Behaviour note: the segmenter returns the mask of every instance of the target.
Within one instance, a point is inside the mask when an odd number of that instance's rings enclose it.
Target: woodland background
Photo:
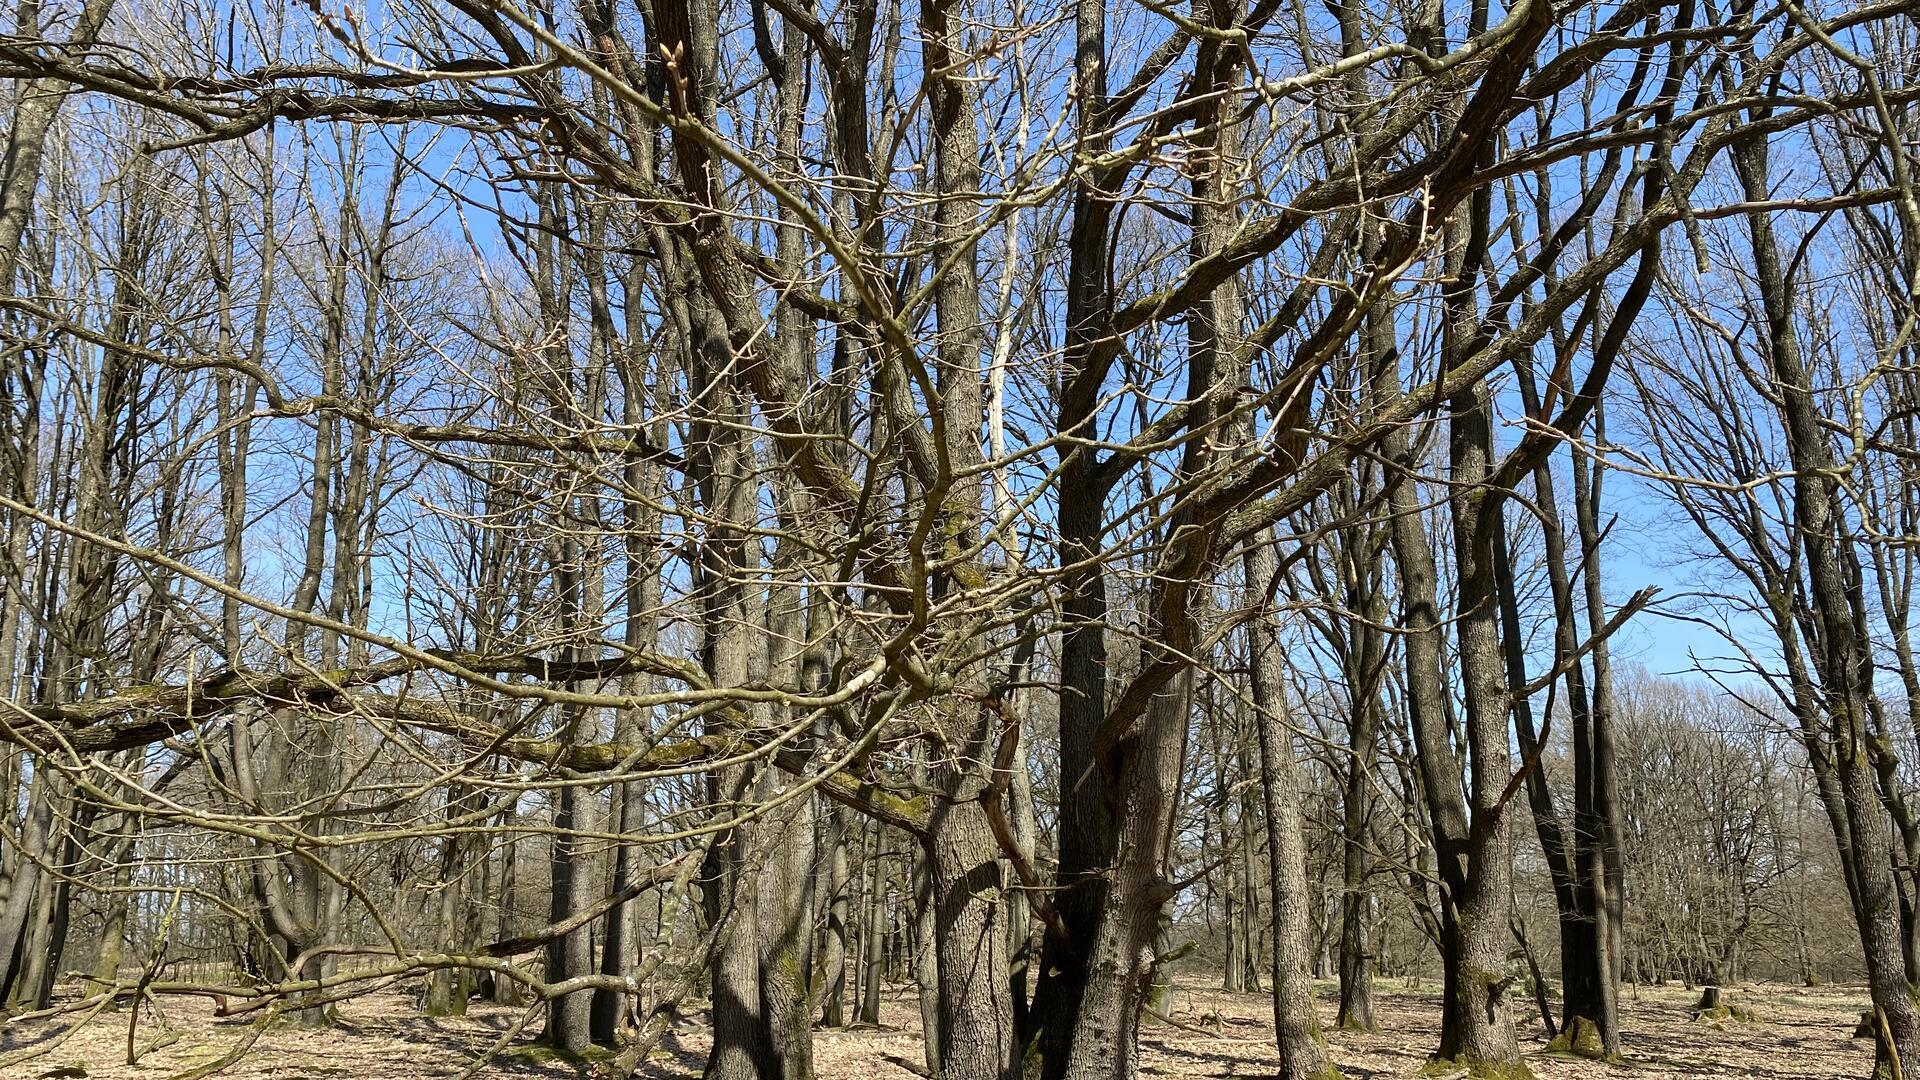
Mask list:
[[[1910,1],[1073,0],[562,0],[275,4],[195,0],[20,0],[0,41],[0,797],[0,1070],[27,1069],[84,1026],[190,1006],[246,1023],[202,1075],[238,1064],[266,1032],[329,1028],[376,999],[435,1017],[519,1005],[490,1054],[530,1037],[609,1076],[631,1075],[699,1016],[707,1077],[810,1077],[818,1034],[870,1022],[907,986],[923,1038],[912,1068],[952,1080],[1131,1078],[1181,984],[1258,995],[1280,1076],[1331,1076],[1329,1029],[1376,1030],[1376,984],[1428,979],[1432,1056],[1479,1077],[1525,1076],[1537,1040],[1599,1060],[1635,1054],[1621,1002],[1643,986],[1854,982],[1859,997],[1808,999],[1873,1040],[1877,1075],[1920,1067],[1920,855],[1912,605],[1920,540],[1918,8]]]

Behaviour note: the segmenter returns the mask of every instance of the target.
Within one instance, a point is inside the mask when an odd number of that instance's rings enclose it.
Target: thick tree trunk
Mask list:
[[[24,947],[43,887],[42,862],[49,858],[56,800],[53,778],[45,769],[36,765],[29,787],[26,816],[18,841],[22,854],[10,882],[4,905],[0,905],[0,1003],[8,1000],[25,963]]]
[[[1109,879],[1108,896],[1094,940],[1073,1034],[1067,1072],[1068,1080],[1129,1080],[1136,1075],[1138,1032],[1148,992],[1161,911],[1174,894],[1165,875],[1169,841],[1168,824],[1177,793],[1187,731],[1191,673],[1178,676],[1154,696],[1140,722],[1118,740],[1109,760],[1115,764],[1106,788],[1120,799],[1115,864]]]
[[[709,926],[723,923],[721,943],[711,972],[711,1011],[714,1041],[703,1072],[707,1080],[753,1080],[776,1075],[770,1032],[763,1010],[760,983],[760,922],[756,894],[760,876],[750,870],[760,853],[752,848],[750,827],[736,826],[711,849],[701,875]],[[717,779],[712,790],[714,805],[722,808],[739,805],[749,789],[744,767],[734,767]]]
[[[812,801],[797,797],[755,826],[762,837],[756,844],[763,856],[756,896],[761,1004],[776,1072],[768,1074],[771,1080],[811,1080],[813,1073],[811,1029],[812,1007],[809,991],[810,946],[814,912],[810,885],[814,827]],[[774,784],[764,797],[778,798],[780,785]]]
[[[1472,758],[1471,809],[1467,882],[1458,903],[1457,988],[1461,1003],[1459,1059],[1473,1074],[1504,1078],[1530,1075],[1519,1054],[1508,993],[1513,981],[1507,969],[1512,909],[1511,817],[1502,801],[1512,772],[1508,730],[1512,703],[1499,632],[1494,546],[1502,536],[1497,503],[1482,486],[1489,472],[1491,443],[1489,391],[1479,384],[1454,400],[1450,437],[1453,521],[1458,595],[1457,614],[1468,748]]]
[[[957,670],[957,692],[943,701],[933,778],[941,801],[925,836],[925,867],[931,892],[938,991],[936,1052],[928,1054],[942,1080],[1012,1080],[1016,1042],[1009,972],[1003,853],[988,820],[983,797],[998,779],[993,770],[1000,739],[1018,738],[1018,721],[1002,731],[1001,712],[987,707],[988,675],[976,660]],[[939,338],[937,354],[944,453],[954,474],[941,504],[942,557],[963,553],[983,535],[985,492],[980,437],[985,411],[980,361],[987,345],[980,311],[979,227],[982,174],[975,83],[965,77],[971,46],[955,0],[922,0],[921,11],[936,190],[942,195],[932,214],[947,262],[933,285]],[[945,595],[980,585],[957,570],[939,575],[933,587]]]
[[[998,900],[1004,885],[999,850],[978,797],[984,786],[976,765],[994,755],[978,738],[966,750],[956,745],[954,763],[939,770],[936,779],[946,801],[933,819],[924,848],[935,917],[934,940],[938,993],[936,1059],[941,1080],[1013,1080],[1016,1042],[1011,997],[1006,975],[1009,965],[1004,907]]]
[[[59,838],[49,846],[55,853],[52,875],[44,873],[25,935],[17,975],[6,999],[8,1011],[37,1011],[48,1007],[65,948],[71,919],[72,876],[78,868],[81,846],[76,834],[87,830],[93,807],[89,804],[76,816],[77,820],[61,823]]]
[[[107,898],[107,906],[100,930],[95,958],[90,970],[88,990],[91,994],[101,992],[117,983],[127,937],[130,906],[130,894],[138,842],[137,821],[123,820],[123,827],[130,832],[116,845],[113,860],[112,892]]]

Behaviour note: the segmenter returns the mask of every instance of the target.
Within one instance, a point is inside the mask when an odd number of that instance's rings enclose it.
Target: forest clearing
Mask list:
[[[1622,1007],[1623,1028],[1636,1051],[1621,1065],[1550,1052],[1538,1016],[1522,1017],[1521,1034],[1531,1069],[1543,1080],[1628,1076],[1656,1080],[1745,1076],[1760,1080],[1812,1080],[1857,1076],[1871,1067],[1872,1042],[1852,1037],[1846,1018],[1868,1003],[1863,987],[1801,987],[1782,984],[1751,984],[1726,989],[1726,999],[1747,1015],[1742,1019],[1694,1019],[1701,992],[1676,985],[1631,989]],[[400,995],[374,994],[358,999],[334,1030],[281,1029],[265,1033],[246,1062],[220,1074],[242,1080],[376,1080],[457,1076],[492,1047],[524,1010],[477,1008],[462,1018],[428,1018]],[[1141,1039],[1140,1076],[1174,1078],[1266,1077],[1277,1071],[1270,1012],[1258,993],[1228,993],[1178,977],[1163,1018],[1149,1019]],[[91,1027],[8,1075],[85,1077],[91,1080],[155,1080],[223,1056],[244,1033],[246,1020],[217,1020],[210,1004],[185,1000],[166,1004],[166,1030],[180,1035],[127,1066],[124,1022]],[[1380,1032],[1331,1031],[1328,1055],[1346,1076],[1376,1080],[1455,1075],[1428,1068],[1440,1003],[1436,987],[1382,986],[1379,1001]],[[925,1075],[917,1006],[908,987],[891,988],[877,1025],[816,1033],[815,1068],[820,1080],[887,1080]],[[687,1015],[633,1075],[651,1080],[683,1080],[700,1075],[712,1041],[704,1012]],[[503,1049],[485,1073],[494,1076],[576,1077],[593,1062],[559,1061],[530,1032]],[[0,1053],[55,1039],[63,1024],[50,1023],[0,1042]],[[1332,985],[1321,985],[1322,1010],[1330,1022]],[[139,1043],[156,1039],[150,1022]]]

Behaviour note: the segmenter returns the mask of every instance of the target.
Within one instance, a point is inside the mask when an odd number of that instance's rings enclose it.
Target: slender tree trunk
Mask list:
[[[1373,772],[1376,760],[1380,703],[1379,685],[1386,662],[1383,635],[1363,625],[1354,631],[1360,643],[1353,648],[1349,684],[1348,758],[1342,794],[1342,843],[1339,958],[1339,1001],[1335,1025],[1343,1030],[1378,1031],[1373,1008],[1371,940],[1373,927],[1372,860]],[[1347,556],[1351,569],[1355,586],[1349,605],[1377,625],[1386,622],[1385,602],[1373,549],[1375,530],[1366,531],[1366,549],[1358,556]]]
[[[1832,481],[1834,463],[1799,347],[1785,272],[1781,266],[1769,215],[1759,211],[1747,217],[1757,283],[1768,327],[1769,356],[1790,457],[1797,471],[1793,506],[1796,537],[1804,554],[1813,608],[1820,624],[1813,656],[1834,737],[1835,772],[1844,806],[1859,928],[1878,1029],[1876,1072],[1891,1075],[1920,1063],[1920,1010],[1906,963],[1897,884],[1893,870],[1894,840],[1887,812],[1879,796],[1869,716],[1874,677],[1873,658],[1858,648],[1853,606],[1835,548],[1848,534]],[[1735,146],[1734,162],[1748,198],[1771,189],[1766,140],[1752,137]]]
[[[1105,517],[1106,482],[1099,476],[1093,447],[1069,443],[1060,462],[1058,521],[1060,566],[1081,568],[1063,582],[1058,738],[1062,784],[1059,800],[1057,889],[1052,899],[1066,933],[1047,936],[1032,1008],[1035,1030],[1022,1035],[1039,1053],[1042,1080],[1063,1080],[1090,972],[1091,953],[1113,863],[1118,825],[1103,795],[1094,745],[1107,702],[1106,581],[1099,563]],[[1114,204],[1091,178],[1076,178],[1070,223],[1064,304],[1065,371],[1056,406],[1058,430],[1086,438],[1098,412],[1105,372],[1092,347],[1106,332],[1104,320],[1108,311],[1110,232]],[[1095,157],[1107,147],[1107,0],[1074,0],[1074,120],[1082,154]]]
[[[464,880],[469,846],[466,837],[455,834],[443,838],[435,913],[439,928],[442,947],[450,953],[460,953],[471,947],[475,928],[465,921],[467,906],[464,895],[470,884]],[[430,1016],[460,1016],[466,1013],[471,981],[467,969],[450,968],[432,972],[428,977],[422,1003],[423,1011]],[[446,816],[452,820],[466,807],[459,785],[449,788]]]
[[[937,1076],[941,1074],[940,1049],[945,1044],[941,1034],[942,992],[936,940],[936,898],[930,854],[922,852],[914,861],[910,873],[912,901],[910,919],[913,979],[918,993],[925,1064],[930,1074]]]
[[[1388,434],[1384,449],[1397,474],[1388,481],[1392,540],[1400,581],[1409,718],[1416,750],[1414,754],[1439,884],[1436,911],[1443,971],[1443,1019],[1437,1059],[1452,1060],[1461,1050],[1465,1020],[1460,976],[1459,905],[1467,894],[1469,839],[1461,764],[1452,746],[1449,699],[1442,677],[1437,573],[1412,476],[1414,463],[1405,434],[1397,431]]]
[[[564,920],[589,903],[586,860],[576,835],[593,830],[589,794],[569,784],[557,791],[551,858],[551,892],[549,916],[554,923]],[[577,1054],[591,1045],[590,1019],[591,995],[572,992],[549,1001],[545,1041],[558,1050]],[[545,981],[558,982],[593,970],[591,933],[584,928],[557,937],[547,945]]]
[[[845,1027],[847,1021],[849,924],[851,876],[847,848],[851,812],[836,804],[826,817],[826,876],[825,933],[818,978],[823,992],[822,1025],[831,1028]]]
[[[863,868],[864,889],[859,942],[861,947],[858,1019],[861,1024],[878,1025],[880,1016],[883,955],[882,949],[885,890],[881,856],[885,830],[876,822],[869,825],[869,840]]]
[[[47,136],[70,90],[66,84],[44,79],[22,82],[16,91],[4,157],[0,159],[0,295],[12,296],[22,239],[31,217],[38,190]],[[114,0],[88,0],[79,14],[65,49],[79,54],[91,50],[114,7]],[[17,32],[23,42],[41,39],[40,4],[23,4]]]
[[[1285,696],[1284,651],[1274,613],[1264,599],[1279,562],[1267,537],[1259,537],[1243,558],[1247,607],[1250,611],[1250,695],[1255,706],[1262,795],[1269,828],[1268,856],[1273,938],[1271,977],[1281,1080],[1324,1080],[1341,1075],[1328,1061],[1309,972],[1305,966],[1311,909],[1317,902],[1306,869],[1305,818]]]
[[[493,895],[497,905],[495,931],[498,938],[507,939],[515,933],[514,912],[518,887],[518,843],[511,831],[513,810],[504,810],[499,825],[507,835],[507,841],[501,845],[499,862],[500,866]],[[522,998],[522,985],[514,979],[496,976],[491,979],[489,998],[493,1003],[503,1005],[520,1005]]]
[[[1587,732],[1576,744],[1585,760],[1576,762],[1576,773],[1588,777],[1587,788],[1576,801],[1576,828],[1580,873],[1586,893],[1585,911],[1592,917],[1592,972],[1586,1014],[1597,1025],[1603,1048],[1610,1057],[1621,1053],[1619,1002],[1624,947],[1625,853],[1626,818],[1619,800],[1611,674],[1606,636],[1599,514],[1601,478],[1582,455],[1575,455],[1573,463],[1576,520],[1583,553],[1582,576],[1585,583],[1585,603],[1591,646],[1591,697]],[[1604,442],[1604,413],[1596,409],[1595,440]]]

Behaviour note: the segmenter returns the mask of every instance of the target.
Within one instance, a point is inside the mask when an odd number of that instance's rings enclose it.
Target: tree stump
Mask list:
[[[1693,1011],[1692,1020],[1696,1022],[1705,1021],[1709,1022],[1731,1020],[1748,1021],[1753,1017],[1748,1010],[1730,1003],[1724,998],[1721,987],[1716,984],[1703,987],[1702,994]]]

